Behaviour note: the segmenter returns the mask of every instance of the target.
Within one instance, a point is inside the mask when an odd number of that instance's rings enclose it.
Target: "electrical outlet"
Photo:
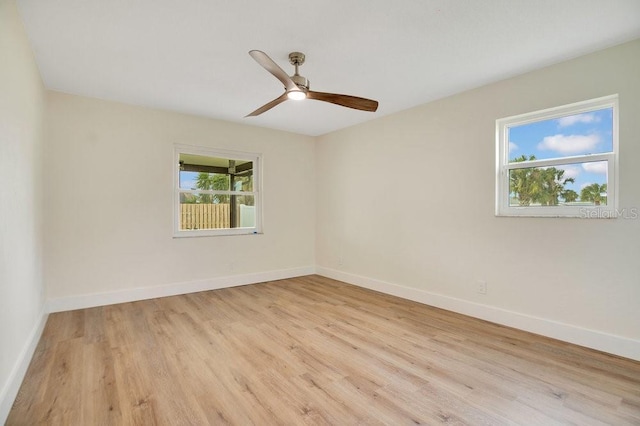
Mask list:
[[[487,282],[482,280],[478,280],[477,283],[477,293],[482,294],[487,294]]]
[[[342,256],[338,257],[338,266],[343,266],[344,262]]]

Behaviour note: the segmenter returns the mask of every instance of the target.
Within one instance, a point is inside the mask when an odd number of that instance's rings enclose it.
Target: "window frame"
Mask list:
[[[617,217],[618,205],[618,164],[619,154],[618,121],[619,111],[618,94],[612,95],[518,115],[503,118],[496,120],[496,174],[495,215],[509,217],[586,217],[613,218]],[[612,152],[560,157],[538,160],[509,163],[509,143],[508,130],[512,127],[605,109],[612,108]],[[592,162],[607,161],[607,204],[603,206],[586,206],[582,205],[568,206],[510,206],[510,187],[509,182],[511,170],[540,167],[548,167]]]
[[[174,144],[174,153],[173,179],[174,183],[173,238],[240,235],[263,234],[262,209],[262,154],[188,145],[180,144]],[[183,193],[193,194],[248,195],[254,195],[255,217],[255,227],[185,230],[180,230],[180,195]],[[180,154],[194,155],[235,160],[252,161],[253,191],[189,190],[180,188]]]

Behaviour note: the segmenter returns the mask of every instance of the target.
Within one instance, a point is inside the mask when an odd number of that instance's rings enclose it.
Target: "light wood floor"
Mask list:
[[[8,425],[58,424],[62,425],[297,424],[452,424],[611,425],[640,424],[640,363],[503,327],[315,276],[55,314],[50,317],[8,421]]]

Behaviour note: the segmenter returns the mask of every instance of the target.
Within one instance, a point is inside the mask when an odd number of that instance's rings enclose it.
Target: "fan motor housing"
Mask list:
[[[301,88],[303,88],[307,90],[309,89],[309,80],[303,76],[299,75],[295,75],[291,76],[291,78],[296,85]]]

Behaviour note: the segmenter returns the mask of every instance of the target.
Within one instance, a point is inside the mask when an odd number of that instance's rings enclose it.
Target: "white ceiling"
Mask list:
[[[331,0],[313,1],[291,0],[55,0],[17,0],[46,87],[53,90],[198,115],[310,135],[318,135],[403,110],[432,100],[640,37],[640,0]],[[283,93],[282,85],[247,54],[250,49],[264,50],[288,73],[293,71],[287,60],[289,51],[303,51],[308,57],[300,72],[310,80],[312,90],[347,94],[379,100],[380,106],[375,114],[310,100],[286,102],[257,117],[243,118],[247,114]]]

